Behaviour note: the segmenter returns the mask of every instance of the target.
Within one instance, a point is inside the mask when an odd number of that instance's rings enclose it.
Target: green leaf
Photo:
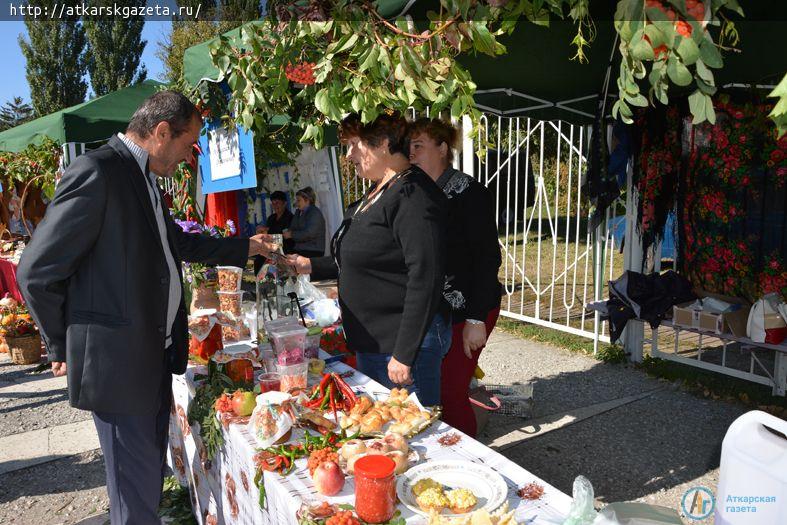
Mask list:
[[[706,38],[702,42],[700,46],[700,56],[705,64],[706,65],[711,68],[721,68],[723,65],[723,60],[716,46],[713,42]]]
[[[695,90],[688,98],[689,106],[690,111],[693,117],[692,123],[696,125],[706,120],[705,103],[706,95],[699,90]]]
[[[435,101],[437,96],[434,89],[427,83],[427,80],[420,76],[417,81],[418,88],[423,97],[430,101]]]
[[[323,88],[315,94],[314,104],[317,110],[323,114],[327,116],[330,110],[329,105],[329,93],[327,88]]]
[[[361,72],[365,71],[371,67],[376,64],[379,56],[380,48],[374,45],[364,61],[359,67],[359,69]]]
[[[642,107],[646,107],[648,104],[647,98],[640,93],[633,97],[626,95],[625,98],[628,103],[635,106]]]
[[[334,53],[338,54],[343,52],[353,47],[358,40],[358,34],[354,33],[348,36],[347,40],[334,51]]]
[[[474,48],[488,55],[495,56],[495,39],[490,32],[486,25],[486,22],[471,22],[470,27],[472,31]]]
[[[715,86],[707,83],[703,80],[698,77],[695,79],[698,87],[702,92],[706,94],[711,96],[715,94],[717,90]]]
[[[644,29],[644,33],[648,37],[653,48],[659,47],[665,43],[665,37],[661,30],[657,26],[653,24],[648,24]]]
[[[693,39],[689,38],[681,38],[677,48],[677,51],[681,58],[684,64],[689,65],[693,64],[698,60],[700,52],[699,48]]]
[[[638,31],[632,38],[632,46],[631,48],[632,56],[638,60],[653,60],[655,56],[653,49],[648,41],[643,38],[644,34],[644,31]]]
[[[715,124],[716,120],[715,110],[713,106],[713,102],[711,96],[705,96],[705,113],[706,117],[711,124]]]
[[[681,61],[672,55],[668,60],[667,69],[667,73],[670,79],[675,85],[682,86],[686,86],[690,84],[693,78],[691,73],[688,69]]]
[[[395,79],[400,81],[404,81],[408,76],[404,69],[402,62],[398,62],[396,66],[394,72],[394,77]]]
[[[224,74],[229,68],[230,63],[230,59],[229,55],[221,55],[216,62],[216,67]]]
[[[710,85],[714,85],[714,76],[711,70],[707,68],[707,67],[701,59],[698,59],[696,63],[697,75],[704,81]]]
[[[363,105],[360,93],[355,93],[352,97],[351,102],[351,106],[353,110],[357,113],[360,112],[360,111],[363,106]]]

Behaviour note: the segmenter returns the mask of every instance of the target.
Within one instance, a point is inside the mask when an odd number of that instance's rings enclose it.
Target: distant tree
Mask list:
[[[37,115],[42,116],[84,101],[87,89],[85,78],[86,70],[85,50],[86,42],[85,32],[81,23],[75,18],[53,21],[34,20],[27,15],[24,22],[27,29],[29,40],[20,35],[19,43],[26,60],[26,77],[30,88],[32,104]],[[54,9],[55,0],[34,0],[28,3]]]
[[[145,66],[139,63],[147,42],[141,36],[145,21],[143,17],[125,19],[103,18],[87,19],[83,21],[88,42],[86,61],[92,89],[98,97],[144,80],[148,74]],[[124,4],[132,7],[145,5],[147,0],[127,0]],[[102,0],[97,4],[111,3],[106,0]]]
[[[24,101],[22,97],[14,97],[11,101],[6,102],[0,109],[0,131],[8,129],[23,123],[33,118],[34,114],[33,108]]]

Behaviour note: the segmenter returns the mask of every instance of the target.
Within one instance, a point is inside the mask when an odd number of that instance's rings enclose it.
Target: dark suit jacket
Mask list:
[[[46,212],[21,258],[17,275],[19,286],[46,345],[50,361],[67,362],[69,399],[72,406],[91,411],[141,415],[157,411],[162,373],[184,373],[187,361],[188,342],[186,305],[182,300],[172,328],[173,345],[165,351],[164,346],[169,274],[146,181],[135,159],[119,138],[113,137],[107,145],[76,158],[66,171]],[[248,255],[248,239],[217,239],[183,233],[165,210],[169,244],[180,275],[182,261],[244,266]]]

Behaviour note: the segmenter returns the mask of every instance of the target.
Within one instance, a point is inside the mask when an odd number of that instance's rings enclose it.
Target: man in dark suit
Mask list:
[[[165,90],[147,99],[134,114],[125,133],[111,138],[108,144],[78,157],[67,169],[46,212],[20,262],[17,277],[22,292],[43,337],[55,376],[67,374],[70,405],[92,411],[105,461],[112,525],[159,523],[157,512],[161,494],[171,401],[171,375],[185,372],[188,351],[187,312],[182,296],[181,261],[244,266],[248,257],[268,251],[260,237],[217,239],[183,233],[172,221],[154,176],[171,177],[179,163],[190,157],[202,125],[198,109],[180,93]]]

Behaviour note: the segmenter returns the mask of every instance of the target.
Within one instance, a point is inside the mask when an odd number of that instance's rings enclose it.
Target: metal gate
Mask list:
[[[476,140],[489,146],[483,156],[474,160],[473,175],[489,189],[494,199],[500,245],[503,256],[500,278],[505,290],[501,313],[508,317],[609,343],[605,324],[600,323],[597,316],[586,312],[585,305],[603,297],[607,280],[623,268],[623,255],[618,251],[625,227],[624,204],[620,201],[610,208],[602,225],[593,233],[588,228],[588,200],[582,193],[590,138],[590,128],[558,121],[540,121],[524,117],[507,117],[485,114],[480,121],[480,133]]]

